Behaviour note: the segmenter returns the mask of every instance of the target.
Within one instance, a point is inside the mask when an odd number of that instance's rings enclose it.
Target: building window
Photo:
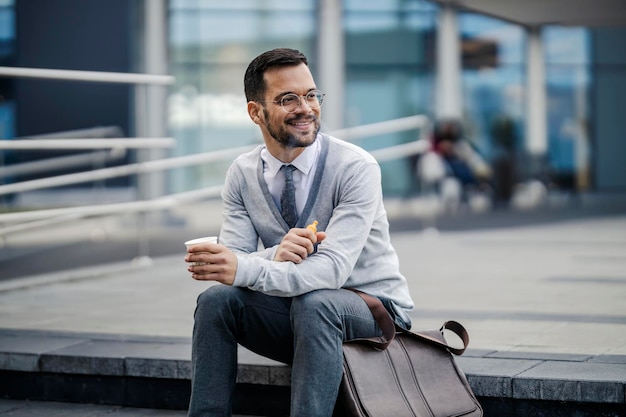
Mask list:
[[[243,78],[248,63],[256,56],[266,50],[278,47],[291,47],[299,50],[309,57],[313,57],[316,31],[316,2],[312,0],[295,2],[288,0],[223,2],[219,1],[174,0],[169,3],[170,49],[171,73],[178,79],[169,96],[169,127],[178,144],[176,152],[182,155],[261,143],[261,139],[257,128],[248,118],[243,90]],[[179,191],[223,183],[223,176],[230,161],[219,164],[204,165],[174,171],[172,178],[172,191]]]
[[[0,66],[12,66],[15,55],[15,12],[13,0],[0,0]],[[0,77],[0,139],[11,139],[15,136],[14,115],[14,110],[13,85],[12,78]]]
[[[433,47],[437,8],[432,3],[416,0],[379,2],[373,1],[347,0],[344,4],[344,18],[346,50],[346,98],[345,125],[349,127],[395,119],[420,114],[433,114],[434,72],[434,62]],[[381,163],[383,188],[386,195],[402,195],[416,191],[415,158],[405,159]],[[418,132],[408,131],[362,139],[357,143],[369,150],[416,140]]]
[[[558,188],[583,190],[590,187],[590,147],[588,127],[589,123],[588,101],[591,75],[590,67],[589,32],[583,28],[549,26],[544,29],[542,36],[545,45],[547,106],[548,149],[547,161],[552,185]]]

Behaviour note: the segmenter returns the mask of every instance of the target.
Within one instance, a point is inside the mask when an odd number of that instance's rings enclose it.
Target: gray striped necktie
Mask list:
[[[291,229],[294,227],[298,219],[295,197],[295,189],[293,181],[293,171],[297,168],[292,165],[283,165],[281,168],[285,178],[285,183],[280,200],[282,216]]]

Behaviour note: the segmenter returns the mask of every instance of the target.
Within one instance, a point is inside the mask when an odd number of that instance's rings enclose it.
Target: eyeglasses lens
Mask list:
[[[299,109],[301,103],[300,101],[302,97],[295,94],[286,94],[281,100],[281,105],[284,110],[289,113],[292,113]],[[309,107],[313,109],[316,109],[320,107],[323,100],[323,94],[318,91],[311,91],[304,96]]]

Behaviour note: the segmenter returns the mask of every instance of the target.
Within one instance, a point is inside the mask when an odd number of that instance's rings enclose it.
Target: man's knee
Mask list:
[[[294,298],[291,308],[291,315],[292,323],[295,324],[300,321],[304,321],[304,323],[311,323],[317,320],[321,320],[329,322],[336,322],[340,318],[335,304],[339,290],[316,290]]]
[[[237,288],[223,285],[213,285],[205,290],[198,296],[195,317],[205,317],[208,315],[213,315],[224,311],[231,308],[233,301],[237,299],[236,292]]]
[[[222,294],[227,292],[225,290],[227,287],[220,285],[213,285],[208,288],[199,295],[197,301],[197,305],[203,305],[212,303],[222,298]]]

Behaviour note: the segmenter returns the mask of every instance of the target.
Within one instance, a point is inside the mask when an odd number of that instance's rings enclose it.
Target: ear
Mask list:
[[[247,104],[247,109],[249,116],[254,123],[258,125],[262,122],[263,118],[262,113],[262,106],[258,103],[253,101],[249,101]]]

